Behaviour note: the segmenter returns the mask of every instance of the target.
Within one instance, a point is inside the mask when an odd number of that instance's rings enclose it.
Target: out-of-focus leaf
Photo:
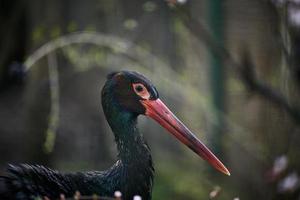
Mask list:
[[[126,19],[123,24],[126,29],[131,30],[135,29],[138,25],[138,22],[134,19]]]
[[[156,3],[151,1],[148,1],[144,3],[143,6],[144,11],[148,12],[152,12],[156,10],[157,8],[157,7]]]

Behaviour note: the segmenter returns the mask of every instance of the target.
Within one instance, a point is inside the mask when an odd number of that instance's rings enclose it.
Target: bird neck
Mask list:
[[[102,92],[102,105],[105,116],[114,134],[119,154],[118,155],[119,159],[125,164],[130,164],[135,163],[136,160],[140,159],[144,160],[149,158],[151,161],[150,150],[144,140],[142,135],[139,132],[136,126],[137,124],[137,117],[138,115],[132,112],[126,110],[122,108],[116,99],[115,99],[113,94],[110,89],[110,84],[106,84]]]
[[[119,152],[118,156],[122,163],[126,165],[131,165],[140,164],[140,162],[150,161],[151,159],[150,150],[145,141],[143,137],[139,132],[136,126],[137,124],[137,115],[130,112],[125,111],[121,111],[117,109],[114,109],[109,112],[107,119],[108,123],[109,123],[111,128],[114,133],[117,146]],[[145,162],[148,163],[150,162]]]
[[[110,105],[112,106],[104,107],[104,111],[108,122],[111,128],[114,133],[117,146],[119,154],[118,155],[119,160],[115,165],[121,167],[117,169],[117,173],[120,180],[116,181],[120,183],[119,188],[124,194],[124,199],[132,199],[133,195],[139,195],[143,197],[143,199],[147,200],[151,198],[152,185],[153,181],[154,171],[150,150],[136,126],[137,124],[137,115],[120,109],[116,106]]]
[[[139,132],[136,126],[137,124],[137,114],[127,111],[122,108],[114,97],[112,90],[112,83],[106,83],[102,91],[102,105],[105,116],[114,134],[118,150],[118,157],[119,159],[113,167],[108,170],[108,174],[115,174],[114,177],[116,178],[114,191],[119,190],[124,194],[123,199],[132,199],[133,195],[139,195],[146,200],[151,199],[151,195],[154,172],[150,150],[145,142],[143,137]]]

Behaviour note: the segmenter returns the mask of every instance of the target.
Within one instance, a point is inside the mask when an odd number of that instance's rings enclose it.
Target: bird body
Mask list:
[[[58,199],[61,193],[68,197],[72,197],[77,190],[83,195],[91,195],[96,194],[100,196],[112,197],[115,191],[121,191],[123,200],[132,200],[133,196],[137,195],[141,196],[143,200],[150,200],[152,191],[154,171],[150,150],[142,135],[136,127],[138,115],[143,114],[151,117],[172,133],[177,138],[223,173],[229,174],[227,169],[175,116],[160,100],[156,89],[149,80],[137,72],[122,71],[109,74],[106,83],[102,90],[102,105],[104,113],[114,135],[118,150],[118,160],[112,167],[105,171],[97,171],[70,173],[63,173],[38,165],[29,165],[25,164],[8,166],[6,175],[0,177],[0,199],[13,200],[30,200],[36,197],[42,197],[46,196],[51,199]]]
[[[144,199],[150,199],[151,197],[152,182],[153,176],[153,168],[147,170],[143,170],[135,165],[136,166],[126,166],[119,160],[108,170],[104,171],[94,171],[70,173],[61,173],[55,170],[50,169],[43,166],[22,164],[20,165],[10,165],[7,169],[9,176],[4,177],[0,177],[0,179],[5,185],[5,190],[0,193],[0,199],[13,200],[25,200],[34,199],[37,197],[43,197],[47,196],[50,199],[58,199],[61,194],[63,194],[67,197],[72,197],[78,190],[82,195],[89,196],[96,194],[100,196],[112,197],[115,191],[122,191],[123,196],[122,199],[128,199],[132,200],[133,195],[139,194]]]

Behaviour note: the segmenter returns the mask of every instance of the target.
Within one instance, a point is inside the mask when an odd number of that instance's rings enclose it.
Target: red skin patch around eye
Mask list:
[[[143,84],[139,83],[133,83],[132,85],[135,93],[139,96],[144,99],[148,99],[150,98],[150,94],[147,89]],[[141,91],[137,91],[136,87],[137,88],[137,87],[141,87],[144,89]]]

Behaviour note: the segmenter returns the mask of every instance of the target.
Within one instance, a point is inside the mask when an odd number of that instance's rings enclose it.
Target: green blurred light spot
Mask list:
[[[145,12],[152,12],[156,10],[157,9],[157,5],[153,2],[152,1],[148,1],[143,4],[143,8]]]
[[[174,18],[174,31],[177,33],[184,33],[186,29],[186,28],[182,22],[183,21],[178,18]]]
[[[50,33],[50,37],[53,38],[60,36],[61,32],[61,30],[59,26],[55,26],[51,29]]]
[[[132,30],[137,27],[138,24],[136,20],[134,19],[126,19],[123,24],[126,29],[131,30]]]
[[[43,39],[45,35],[45,27],[43,26],[38,26],[33,30],[32,34],[32,38],[34,42],[41,42]]]
[[[67,29],[68,31],[69,32],[73,32],[77,30],[78,28],[78,26],[76,22],[75,21],[71,21],[68,25]]]

